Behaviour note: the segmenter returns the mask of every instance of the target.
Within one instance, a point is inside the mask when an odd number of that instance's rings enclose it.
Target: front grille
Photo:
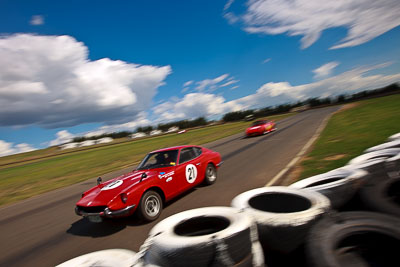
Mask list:
[[[77,206],[77,208],[81,211],[85,212],[86,213],[98,213],[103,212],[106,207],[107,206],[93,206],[89,207]]]

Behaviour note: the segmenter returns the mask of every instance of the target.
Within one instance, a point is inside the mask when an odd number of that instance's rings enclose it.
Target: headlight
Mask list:
[[[120,196],[123,203],[126,203],[128,198],[128,197],[126,193],[122,193]]]

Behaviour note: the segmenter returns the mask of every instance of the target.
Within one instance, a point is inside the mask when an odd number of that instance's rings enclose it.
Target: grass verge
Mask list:
[[[300,167],[302,171],[299,178],[301,179],[325,172],[343,166],[351,159],[363,153],[364,150],[375,145],[385,142],[389,136],[400,131],[400,95],[393,95],[384,97],[366,100],[355,103],[353,107],[334,114],[316,142],[312,150],[301,163]]]
[[[150,151],[166,147],[190,144],[195,145],[199,145],[207,143],[235,134],[243,132],[250,122],[236,122],[190,130],[184,134],[171,134],[105,146],[94,147],[91,149],[82,151],[76,150],[66,154],[61,154],[56,148],[52,148],[1,158],[0,159],[0,165],[7,164],[0,167],[0,205],[12,203],[39,194],[86,180],[116,170],[133,165],[138,162]],[[293,114],[284,114],[267,118],[269,119],[280,120]],[[20,163],[13,164],[12,161]],[[41,158],[44,156],[48,158]]]

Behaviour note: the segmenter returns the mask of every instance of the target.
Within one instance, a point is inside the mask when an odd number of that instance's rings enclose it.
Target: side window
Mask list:
[[[193,149],[196,155],[196,157],[201,155],[202,153],[202,148],[198,147],[193,147]]]
[[[193,159],[197,157],[197,156],[194,150],[190,147],[191,148],[185,148],[181,150],[179,164],[183,163]]]

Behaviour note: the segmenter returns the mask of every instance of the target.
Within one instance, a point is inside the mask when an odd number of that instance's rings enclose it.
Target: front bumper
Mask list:
[[[253,136],[262,135],[263,133],[263,131],[253,131],[249,132],[246,132],[246,135],[249,136]]]
[[[127,216],[133,213],[133,211],[136,206],[137,205],[130,205],[132,206],[127,206],[126,208],[118,210],[113,211],[108,209],[107,207],[103,210],[105,211],[97,212],[86,212],[79,208],[79,206],[76,206],[75,209],[75,213],[80,216],[86,217],[93,216],[98,216],[102,217],[111,218],[122,217]]]

